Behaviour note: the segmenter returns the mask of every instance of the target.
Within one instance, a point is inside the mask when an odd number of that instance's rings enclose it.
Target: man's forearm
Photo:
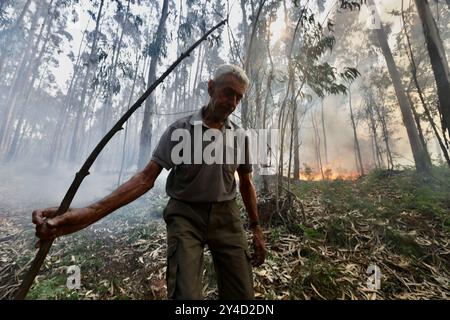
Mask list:
[[[132,177],[132,178],[123,184],[114,191],[111,194],[99,201],[90,205],[89,208],[93,209],[92,220],[88,223],[92,223],[100,219],[119,208],[129,203],[138,198],[149,190],[153,187],[153,182],[148,180],[145,176],[143,172],[140,172]]]
[[[240,184],[240,190],[245,207],[248,213],[249,218],[250,222],[251,223],[259,220],[259,216],[257,206],[257,202],[256,191],[254,186],[251,180],[246,180],[248,181],[241,181]]]

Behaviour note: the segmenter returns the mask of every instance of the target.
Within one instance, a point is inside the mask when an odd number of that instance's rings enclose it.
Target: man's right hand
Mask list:
[[[36,236],[42,240],[51,240],[57,237],[75,232],[82,229],[90,224],[90,220],[92,219],[93,209],[89,207],[84,208],[71,209],[63,214],[55,217],[57,208],[51,208],[35,210],[32,214],[32,221],[36,226]],[[37,241],[36,247],[40,247],[40,241]]]

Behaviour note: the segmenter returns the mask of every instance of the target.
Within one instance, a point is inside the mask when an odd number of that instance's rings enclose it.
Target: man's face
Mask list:
[[[212,80],[208,81],[208,92],[210,96],[210,105],[212,109],[213,113],[217,120],[223,121],[234,111],[242,98],[246,90],[246,85],[241,82],[234,75],[230,74],[225,76],[217,83]]]

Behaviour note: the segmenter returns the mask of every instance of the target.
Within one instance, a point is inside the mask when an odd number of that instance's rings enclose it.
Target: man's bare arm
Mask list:
[[[59,236],[80,230],[99,220],[114,211],[138,198],[152,188],[156,179],[160,174],[162,167],[154,161],[150,161],[150,163],[140,172],[134,175],[131,179],[124,183],[109,195],[99,201],[84,208],[72,209],[62,215],[54,217],[57,208],[52,208],[41,210],[37,210],[33,212],[33,221],[36,225],[36,235],[42,239],[52,239]]]
[[[243,200],[245,206],[248,214],[250,223],[259,221],[259,216],[257,206],[257,202],[256,191],[252,180],[251,173],[243,173],[238,170],[239,180],[239,187]]]
[[[94,209],[94,222],[121,207],[133,201],[141,196],[152,188],[156,179],[159,175],[162,169],[160,165],[153,161],[150,162],[144,169],[144,170],[136,174],[129,180],[123,184],[108,196],[97,202],[89,206],[90,208]]]
[[[255,266],[259,266],[264,262],[266,255],[266,250],[264,236],[261,228],[259,224],[259,216],[257,206],[257,202],[256,191],[252,179],[251,173],[243,173],[238,170],[239,178],[239,187],[245,207],[249,216],[250,224],[250,228],[253,233],[253,247],[254,245],[253,263]]]

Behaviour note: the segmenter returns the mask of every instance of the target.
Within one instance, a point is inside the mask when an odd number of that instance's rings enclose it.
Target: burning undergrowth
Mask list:
[[[282,192],[277,202],[273,194],[261,195],[259,200],[268,248],[268,258],[264,265],[255,269],[256,296],[260,299],[448,299],[450,292],[450,250],[449,246],[450,174],[447,169],[440,169],[435,178],[423,178],[409,171],[397,172],[375,171],[358,180],[308,181],[295,182]],[[57,240],[28,297],[34,299],[164,299],[166,294],[165,281],[165,228],[161,215],[167,199],[152,191],[144,197],[84,231]],[[1,212],[2,226],[0,237],[0,298],[10,298],[34,253],[32,226],[28,223],[16,223],[15,217],[23,215],[23,208]],[[205,254],[204,293],[207,299],[217,298],[211,255]],[[81,290],[66,289],[66,270],[69,265],[79,265],[81,270]],[[367,288],[368,276],[366,272],[369,265],[376,265],[381,272],[381,289],[375,290]]]

